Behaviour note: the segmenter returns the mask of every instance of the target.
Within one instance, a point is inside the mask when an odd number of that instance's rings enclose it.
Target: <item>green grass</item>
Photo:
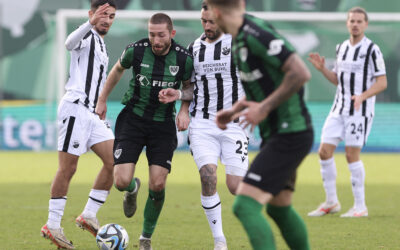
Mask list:
[[[400,214],[397,210],[400,206],[400,173],[400,154],[363,154],[362,158],[366,167],[366,198],[370,216],[368,218],[354,219],[339,218],[339,215],[331,215],[320,218],[309,218],[305,215],[324,199],[317,154],[310,154],[299,169],[297,189],[294,198],[294,206],[307,223],[312,249],[400,249]],[[55,249],[55,245],[49,245],[49,241],[43,239],[39,236],[40,228],[47,220],[49,192],[52,179],[57,169],[57,152],[44,153],[24,152],[0,152],[0,216],[1,222],[0,249]],[[184,152],[174,155],[172,172],[168,178],[165,203],[153,239],[153,249],[213,249],[213,241],[205,216],[200,204],[200,187],[197,169],[189,153]],[[81,157],[77,171],[72,181],[68,195],[68,200],[62,223],[67,237],[73,241],[77,249],[97,249],[94,238],[88,232],[83,232],[75,226],[74,219],[80,214],[86,203],[89,191],[101,164],[94,154],[86,154]],[[148,166],[143,154],[135,174],[144,182],[138,197],[139,206],[136,215],[129,219],[125,218],[122,211],[122,194],[113,188],[107,201],[98,214],[98,218],[102,224],[111,223],[118,223],[126,228],[130,237],[130,249],[136,248],[143,221],[143,210],[147,195]],[[228,241],[229,249],[251,249],[244,231],[230,210],[234,197],[230,195],[225,185],[223,168],[220,166],[218,191],[222,201],[224,231]],[[344,155],[338,153],[336,160],[338,171],[338,194],[344,212],[352,206],[353,201],[350,183],[350,177]],[[272,224],[278,249],[287,249],[276,227]]]

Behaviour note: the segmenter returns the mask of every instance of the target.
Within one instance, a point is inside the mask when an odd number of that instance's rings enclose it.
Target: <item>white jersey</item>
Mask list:
[[[108,64],[109,60],[105,44],[103,39],[92,27],[89,22],[86,22],[76,30],[69,35],[66,42],[67,49],[71,51],[71,60],[70,65],[69,78],[65,88],[67,92],[62,99],[72,102],[79,102],[86,106],[90,111],[94,111],[98,98],[106,79],[106,72],[108,68]]]
[[[331,111],[334,114],[354,116],[363,116],[370,117],[374,116],[375,96],[369,98],[362,103],[361,107],[357,112],[354,108],[354,102],[350,97],[354,95],[359,95],[371,87],[375,82],[377,76],[386,75],[385,66],[382,54],[378,46],[371,41],[371,40],[364,36],[362,40],[354,46],[347,40],[337,46],[336,51],[336,62],[333,71],[337,74],[338,84],[334,101]]]
[[[224,34],[217,40],[211,43],[205,42],[206,38],[204,33],[189,46],[189,50],[193,56],[194,71],[192,77],[192,81],[195,85],[194,90],[194,96],[190,106],[190,112],[192,117],[214,120],[218,110],[229,108],[239,99],[245,95],[241,84],[237,67],[233,64],[233,57],[231,52],[232,38],[230,34]]]

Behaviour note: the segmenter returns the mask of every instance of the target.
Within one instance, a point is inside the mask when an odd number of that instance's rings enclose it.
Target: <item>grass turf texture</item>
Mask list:
[[[400,214],[397,210],[400,206],[400,184],[398,180],[400,175],[400,154],[363,154],[362,158],[366,167],[366,197],[369,214],[369,218],[339,218],[339,214],[326,216],[321,218],[310,218],[305,215],[316,207],[324,199],[317,154],[310,154],[299,169],[297,188],[294,198],[294,206],[305,220],[309,233],[312,249],[400,249]],[[57,169],[57,152],[40,153],[28,152],[0,152],[0,216],[1,220],[0,249],[57,249],[39,236],[41,226],[46,223],[50,185]],[[152,240],[153,249],[213,249],[213,241],[206,218],[200,204],[200,182],[196,167],[190,153],[180,152],[174,155],[172,171],[168,178],[165,204]],[[77,171],[71,183],[65,212],[62,222],[66,236],[73,241],[77,249],[97,249],[94,237],[75,226],[74,220],[82,211],[86,203],[89,191],[101,164],[93,152],[80,157]],[[133,218],[125,218],[122,209],[123,194],[113,188],[105,204],[98,213],[98,218],[101,224],[118,223],[126,228],[130,237],[129,249],[137,249],[143,220],[143,211],[148,192],[148,172],[147,161],[142,154],[135,175],[142,179],[142,186],[138,196],[138,210]],[[221,166],[218,170],[218,190],[222,203],[224,233],[227,238],[229,249],[251,249],[244,231],[236,218],[232,215],[231,208],[234,197],[230,195],[225,185],[224,170]],[[338,195],[344,212],[353,205],[349,171],[343,154],[337,154],[336,159],[338,171]],[[288,249],[272,221],[268,218],[273,228],[277,249]],[[252,152],[251,159],[256,154]]]

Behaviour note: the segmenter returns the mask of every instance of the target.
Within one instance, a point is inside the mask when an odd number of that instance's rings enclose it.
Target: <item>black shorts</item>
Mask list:
[[[307,131],[295,133],[274,135],[265,142],[263,142],[259,153],[252,163],[243,181],[249,184],[257,187],[275,196],[284,189],[294,190],[296,178],[296,172],[297,168],[305,157],[309,152],[313,143],[313,130],[307,130]]]
[[[146,120],[126,108],[124,108],[120,113],[116,121],[115,130],[114,155],[114,164],[132,163],[136,164],[141,153],[144,147],[146,147],[146,154],[149,166],[152,165],[159,165],[171,171],[171,163],[174,151],[177,146],[177,139],[175,122],[173,121],[157,122],[159,121]]]

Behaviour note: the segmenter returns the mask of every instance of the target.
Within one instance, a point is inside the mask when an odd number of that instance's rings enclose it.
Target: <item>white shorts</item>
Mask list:
[[[79,156],[89,150],[94,145],[101,142],[114,139],[114,135],[108,122],[100,120],[99,116],[95,114],[81,104],[76,104],[68,101],[62,100],[58,108],[58,115],[57,119],[58,125],[58,150]]]
[[[371,116],[370,118],[361,116],[345,116],[333,114],[330,114],[327,118],[322,129],[321,140],[322,143],[332,144],[336,146],[342,141],[345,141],[345,146],[356,147],[363,147],[365,144],[369,135],[372,125],[373,119]]]
[[[228,128],[224,130],[219,129],[216,124],[215,121],[206,119],[192,118],[189,129],[189,146],[199,171],[205,164],[211,164],[218,165],[218,159],[220,159],[222,164],[225,165],[225,170],[226,174],[238,176],[244,176],[248,169],[248,138],[246,132],[237,124],[228,124]]]

